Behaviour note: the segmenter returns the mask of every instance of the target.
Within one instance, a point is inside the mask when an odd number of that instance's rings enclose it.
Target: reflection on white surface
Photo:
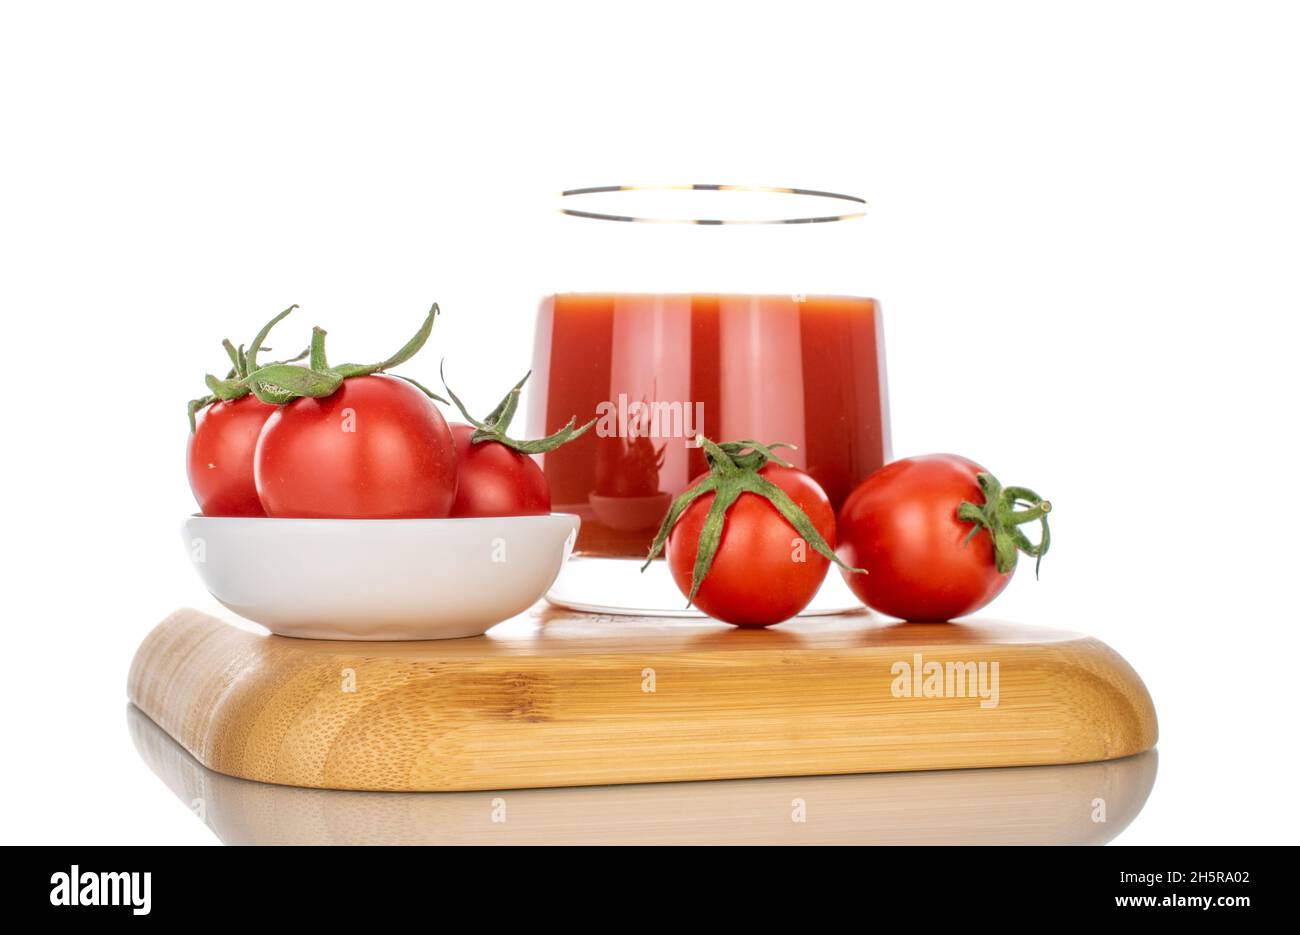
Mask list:
[[[139,710],[128,705],[128,723],[135,745],[148,765],[226,844],[1105,844],[1122,831],[1142,809],[1155,780],[1158,755],[1153,751],[1120,760],[1079,765],[456,793],[390,793],[333,791],[270,785],[229,777],[206,769]]]

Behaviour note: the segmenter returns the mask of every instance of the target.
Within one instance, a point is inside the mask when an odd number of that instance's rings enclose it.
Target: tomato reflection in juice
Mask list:
[[[877,303],[872,299],[813,295],[560,294],[544,299],[539,312],[530,413],[530,437],[552,433],[575,415],[579,422],[600,418],[591,432],[542,458],[555,510],[578,513],[584,519],[575,552],[600,557],[643,557],[672,498],[705,470],[704,452],[690,443],[697,433],[716,440],[750,439],[796,445],[783,457],[807,471],[823,486],[837,510],[856,483],[890,459],[881,321]]]

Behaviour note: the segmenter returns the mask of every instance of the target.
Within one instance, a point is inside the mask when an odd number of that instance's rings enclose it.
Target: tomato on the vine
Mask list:
[[[213,394],[189,402],[189,414],[191,431],[187,445],[187,473],[191,489],[202,513],[207,516],[243,516],[260,517],[266,515],[257,495],[253,472],[254,451],[262,427],[276,409],[275,403],[258,397],[245,381],[251,372],[259,369],[258,356],[273,326],[298,306],[291,306],[270,320],[259,332],[247,349],[242,345],[237,348],[228,340],[222,342],[232,364],[225,381],[209,376],[209,388],[221,388],[221,395]],[[280,361],[276,366],[292,362]]]
[[[970,614],[991,602],[1010,582],[1019,551],[1040,559],[1050,545],[1046,516],[1052,505],[1027,488],[1005,487],[975,462],[955,455],[939,454],[900,460],[884,466],[861,483],[847,498],[838,518],[839,555],[847,564],[867,566],[870,575],[844,575],[849,586],[865,605],[886,615],[919,622],[939,622]],[[1031,543],[1018,526],[1031,521],[1041,522],[1042,538],[1038,544]]]
[[[451,430],[456,445],[458,472],[456,499],[449,515],[456,517],[481,517],[549,514],[551,509],[550,489],[543,472],[532,456],[551,451],[586,432],[596,420],[575,429],[575,417],[556,433],[543,439],[517,440],[507,436],[506,431],[516,412],[522,388],[531,374],[526,374],[484,420],[478,420],[471,416],[457,395],[443,381],[449,397],[470,424],[452,423]]]
[[[833,551],[836,535],[834,511],[825,492],[810,476],[779,459],[769,446],[748,441],[717,444],[701,438],[711,471],[696,480],[672,503],[651,549],[647,567],[662,545],[674,580],[689,602],[716,619],[742,627],[763,627],[793,617],[805,608],[822,584],[831,560],[840,563]]]
[[[522,454],[496,442],[476,443],[472,440],[477,429],[473,425],[452,422],[450,428],[456,446],[458,470],[457,496],[449,515],[456,517],[531,515],[545,515],[551,512],[550,492],[544,474],[530,456]]]
[[[330,365],[325,352],[325,331],[315,327],[309,349],[292,360],[259,365],[256,358],[272,326],[296,307],[285,310],[263,328],[247,351],[224,342],[233,365],[225,380],[210,375],[205,379],[212,395],[191,402],[190,466],[192,483],[205,513],[209,512],[206,487],[194,479],[209,453],[225,451],[233,480],[227,485],[237,492],[244,514],[274,517],[370,519],[446,517],[456,496],[456,452],[450,429],[430,399],[444,401],[408,378],[390,376],[384,372],[411,358],[426,343],[439,310],[434,304],[417,332],[395,355],[379,363]],[[250,484],[260,509],[252,513]],[[306,367],[292,362],[309,355]]]
[[[279,409],[268,419],[257,444],[254,471],[258,495],[268,517],[379,519],[447,517],[456,496],[456,448],[448,425],[432,401],[416,387],[394,376],[366,375],[346,379],[333,394],[319,398],[299,398]]]
[[[253,474],[253,459],[258,437],[267,419],[276,411],[276,407],[250,395],[230,401],[217,401],[198,413],[195,431],[191,433],[187,447],[187,472],[190,485],[202,513],[207,516],[266,516],[256,492]]]

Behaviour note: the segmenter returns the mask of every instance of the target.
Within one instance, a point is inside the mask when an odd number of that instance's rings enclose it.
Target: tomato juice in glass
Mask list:
[[[707,469],[704,454],[694,438],[789,443],[780,455],[818,480],[837,511],[858,482],[891,458],[881,311],[876,300],[845,294],[762,289],[649,289],[558,290],[542,300],[537,315],[527,437],[549,435],[573,418],[597,423],[580,438],[540,457],[555,511],[577,513],[583,521],[572,559],[549,596],[553,602],[589,611],[682,613],[685,602],[658,561],[643,576],[639,570],[671,500]],[[823,249],[810,258],[795,251],[798,243],[831,243],[794,227],[744,230],[641,230],[642,224],[599,224],[588,218],[574,223],[602,229],[600,240],[572,253],[591,262],[569,281],[645,284],[719,282],[736,286],[827,282],[843,286],[847,277],[822,275],[815,260],[841,268],[843,255]]]
[[[543,299],[536,338],[531,435],[551,434],[575,415],[580,423],[597,417],[597,425],[584,436],[544,456],[543,465],[556,511],[579,513],[584,519],[574,554],[644,559],[669,500],[707,469],[702,449],[689,443],[697,433],[714,440],[750,439],[794,445],[781,456],[815,477],[837,510],[857,482],[889,460],[882,335],[877,304],[871,299],[833,296],[560,294]]]

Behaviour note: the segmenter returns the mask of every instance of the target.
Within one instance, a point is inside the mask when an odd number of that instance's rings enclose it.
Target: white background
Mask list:
[[[205,598],[179,544],[178,522],[193,507],[183,473],[184,400],[201,393],[203,372],[225,369],[219,338],[246,339],[275,310],[301,302],[299,329],[319,319],[351,359],[379,358],[403,341],[433,298],[446,312],[412,374],[432,378],[440,355],[456,361],[466,396],[488,403],[527,366],[535,299],[549,287],[536,259],[543,198],[564,186],[636,181],[727,181],[849,189],[870,198],[870,248],[860,257],[862,282],[885,306],[896,455],[955,450],[1052,497],[1055,544],[1039,582],[1022,573],[994,609],[997,616],[1087,630],[1115,646],[1144,677],[1160,712],[1160,771],[1152,797],[1121,843],[1295,841],[1296,484],[1297,260],[1300,255],[1299,59],[1296,7],[1278,3],[678,4],[464,4],[458,13],[428,4],[5,4],[0,35],[0,307],[4,339],[3,560],[6,640],[0,840],[38,842],[213,842],[213,838],[135,757],[124,723],[126,669],[138,640],[173,608]]]

